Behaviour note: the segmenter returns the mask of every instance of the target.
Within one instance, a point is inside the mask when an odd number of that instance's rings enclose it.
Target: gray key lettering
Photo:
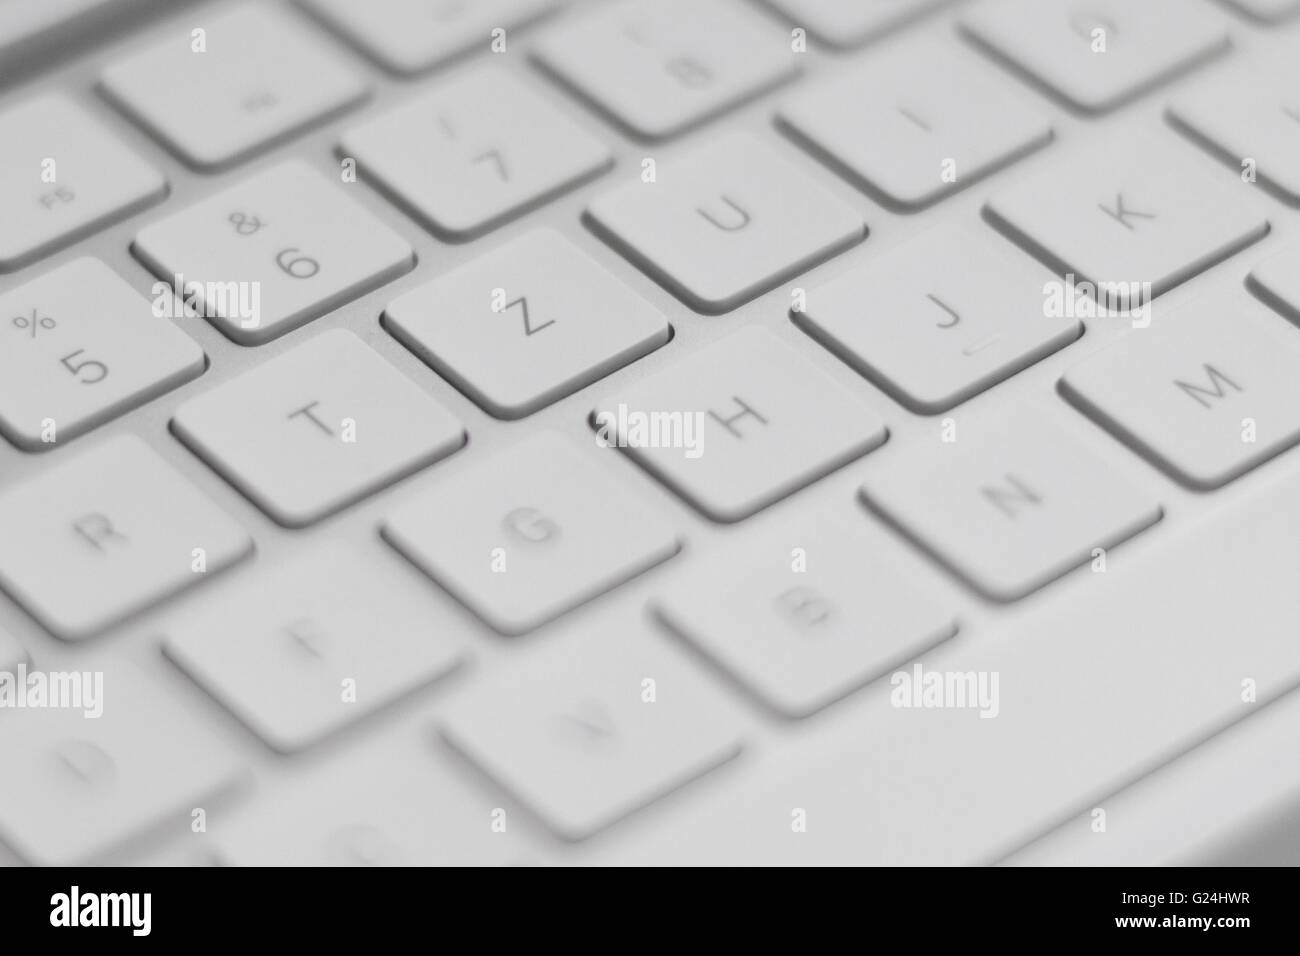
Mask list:
[[[761,414],[738,396],[733,396],[733,401],[743,409],[729,418],[724,418],[713,410],[709,410],[708,414],[717,421],[735,437],[740,438],[744,437],[743,433],[732,424],[750,415],[763,425],[769,424],[768,420]]]
[[[752,220],[751,215],[743,208],[728,197],[722,196],[721,200],[738,213],[740,218],[727,223],[721,221],[703,208],[697,208],[697,212],[709,222],[720,230],[731,232],[739,231],[747,227]]]
[[[312,422],[326,434],[332,437],[334,433],[325,423],[312,414],[311,410],[321,403],[314,401],[307,405],[290,413],[287,417],[291,420],[296,417],[301,415],[308,419]]]
[[[1013,475],[1007,474],[1004,479],[1011,489],[985,486],[979,492],[991,503],[1009,517],[1013,518],[1017,517],[1017,503],[1038,505],[1042,503],[1042,498],[1035,492]]]
[[[1204,387],[1177,380],[1172,383],[1190,397],[1206,408],[1213,408],[1210,399],[1215,398],[1221,399],[1226,397],[1226,393],[1223,387],[1224,383],[1238,392],[1244,391],[1244,389],[1210,364],[1206,363],[1203,368],[1207,375],[1210,387]]]
[[[936,296],[932,294],[927,294],[927,298],[935,304],[946,313],[950,317],[951,321],[941,321],[936,323],[936,327],[945,329],[953,327],[960,322],[960,315]]]
[[[1114,219],[1130,231],[1134,230],[1134,226],[1127,221],[1129,217],[1153,220],[1158,217],[1153,214],[1140,212],[1125,207],[1122,193],[1116,193],[1115,208],[1112,210],[1099,202],[1098,207],[1104,213]]]
[[[552,540],[558,535],[560,530],[558,525],[541,514],[537,509],[525,507],[512,510],[506,516],[503,523],[505,528],[511,535],[531,543],[540,543]]]
[[[78,534],[89,544],[101,552],[106,552],[105,542],[115,539],[125,542],[129,540],[126,536],[117,531],[108,517],[102,514],[95,513],[76,519],[73,523],[73,530]]]
[[[815,591],[806,587],[795,587],[782,592],[776,600],[778,608],[796,623],[805,626],[818,624],[829,618],[831,611],[831,605]]]

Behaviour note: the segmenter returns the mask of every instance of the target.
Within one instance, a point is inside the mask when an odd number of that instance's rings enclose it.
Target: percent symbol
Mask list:
[[[41,316],[35,308],[28,316],[20,316],[13,318],[12,323],[18,329],[27,331],[33,339],[43,330],[50,330],[55,328],[57,324],[54,319],[47,316]]]

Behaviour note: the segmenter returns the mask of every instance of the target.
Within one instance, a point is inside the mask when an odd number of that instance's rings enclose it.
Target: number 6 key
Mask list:
[[[345,194],[344,189],[298,160],[271,168],[166,219],[147,226],[136,237],[132,252],[156,275],[173,286],[181,308],[202,315],[230,339],[245,346],[266,343],[411,268],[415,256],[409,244]]]

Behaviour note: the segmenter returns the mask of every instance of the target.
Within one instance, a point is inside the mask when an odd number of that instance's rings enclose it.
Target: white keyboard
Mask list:
[[[1300,0],[577,0],[14,3],[0,6],[0,779],[0,864],[903,864],[1236,862],[1300,816],[1300,766],[1291,760],[1300,680],[1300,217]],[[65,701],[18,707],[16,674],[101,676],[100,716]],[[1096,810],[1117,820],[1101,846]],[[1225,796],[1223,775],[1252,782]]]

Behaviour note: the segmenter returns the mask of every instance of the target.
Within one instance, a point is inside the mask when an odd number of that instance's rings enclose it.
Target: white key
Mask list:
[[[993,196],[985,210],[996,226],[1058,273],[1095,284],[1099,304],[1122,311],[1161,294],[1263,237],[1270,227],[1265,214],[1245,189],[1188,163],[1185,157],[1159,142],[1139,137],[1070,160],[1066,167],[1047,168]]]
[[[294,16],[269,4],[249,3],[214,17],[196,17],[181,30],[105,68],[100,80],[108,96],[190,164],[203,169],[226,167],[364,98],[368,84],[340,57],[312,37]],[[194,29],[205,30],[200,51]]]
[[[1216,74],[1208,81],[1176,96],[1168,110],[1173,124],[1226,161],[1240,174],[1251,173],[1260,184],[1277,192],[1291,204],[1300,204],[1300,175],[1295,171],[1300,162],[1300,77],[1292,59],[1286,59],[1278,70],[1268,71],[1256,60],[1247,67]]]
[[[201,581],[252,553],[253,541],[237,524],[185,481],[139,438],[121,435],[59,463],[39,477],[0,494],[0,586],[59,638],[76,639],[91,636],[150,604]]]
[[[404,74],[420,73],[477,47],[487,52],[492,41],[494,29],[506,30],[507,43],[514,41],[512,31],[550,12],[554,7],[554,0],[371,0],[363,5],[350,0],[299,0],[303,5],[389,70]]]
[[[880,445],[888,435],[883,421],[852,394],[764,328],[751,325],[694,353],[665,370],[606,396],[593,416],[599,442],[624,448],[631,457],[713,520],[727,522],[743,519]]]
[[[820,41],[836,47],[849,48],[877,39],[947,4],[950,0],[860,0],[765,0],[768,4],[785,15],[794,26],[804,28]]]
[[[713,564],[682,577],[655,602],[656,611],[675,632],[687,638],[773,708],[788,717],[806,717],[957,632],[953,614],[922,591],[888,560],[889,556],[864,528],[822,516],[812,523],[772,525],[731,544],[712,557]]]
[[[276,750],[285,754],[301,750],[444,675],[458,663],[460,652],[451,615],[422,582],[399,577],[383,562],[364,552],[334,542],[261,576],[246,578],[241,592],[212,592],[203,603],[191,604],[167,628],[164,649],[168,656]]]
[[[932,202],[1047,144],[1053,136],[1049,119],[1035,107],[1027,105],[1009,81],[990,76],[987,67],[948,42],[927,38],[894,46],[850,72],[810,90],[779,110],[779,122],[872,194],[893,205],[912,209]]]
[[[809,290],[804,310],[794,313],[795,322],[907,407],[925,413],[944,412],[1075,340],[1083,330],[1077,319],[1045,315],[1043,285],[1050,276],[1026,257],[997,251],[988,235],[965,226],[940,225],[821,286]]]
[[[734,133],[715,139],[659,169],[654,183],[635,180],[595,198],[587,212],[594,226],[607,239],[695,309],[712,314],[728,311],[863,239],[866,229],[859,215],[790,162],[747,133]]]
[[[341,759],[331,760],[247,806],[212,832],[219,861],[227,866],[503,866],[528,862],[532,851],[512,816],[506,816],[506,829],[492,828],[494,807],[466,782],[462,767],[434,753],[425,739],[406,739],[408,735],[378,735]]]
[[[19,664],[26,662],[28,658],[25,650],[12,635],[0,627],[0,673],[5,672],[12,673]]]
[[[1098,113],[1115,107],[1227,48],[1228,38],[1224,22],[1208,8],[1178,0],[1095,0],[1084,6],[1069,0],[996,0],[973,9],[962,22],[966,30],[984,47],[1056,94],[1076,109]]]
[[[464,239],[489,230],[610,167],[612,153],[541,96],[504,71],[489,68],[438,88],[347,132],[342,136],[341,151],[357,160],[361,175],[369,177],[432,230],[446,238]]]
[[[12,317],[1,330],[7,343],[0,351],[0,432],[21,447],[32,451],[52,448],[203,373],[207,362],[203,350],[174,324],[154,316],[151,303],[98,259],[82,258],[70,262],[0,296],[0,316]]]
[[[326,332],[181,406],[171,423],[178,436],[279,523],[293,527],[308,525],[457,450],[466,441],[463,426],[443,407],[348,330],[338,329]]]
[[[549,229],[530,232],[459,268],[396,299],[384,312],[385,325],[407,346],[496,417],[521,418],[667,343],[671,329],[662,315],[560,235]]]
[[[132,250],[156,276],[185,291],[185,299],[232,340],[244,345],[261,344],[285,333],[410,269],[415,257],[409,244],[347,195],[345,187],[331,182],[300,161],[290,161],[262,172],[140,231]]]
[[[621,640],[610,641],[610,631],[593,627],[571,636],[570,653],[519,667],[496,684],[451,706],[440,724],[448,741],[530,808],[564,839],[581,840],[736,756],[741,744],[732,716],[710,698],[713,692],[692,670],[649,641],[636,638],[635,626],[617,629]],[[654,702],[646,702],[646,680],[653,681]]]
[[[191,836],[193,808],[206,808],[240,778],[241,772],[226,747],[176,700],[161,694],[134,667],[118,662],[109,667],[86,661],[87,670],[77,670],[81,687],[93,689],[98,676],[100,717],[86,717],[86,709],[23,709],[0,715],[0,751],[5,761],[5,786],[0,789],[0,836],[27,862],[40,866],[85,864],[100,861],[124,843],[149,831]]]
[[[1290,18],[1300,12],[1300,0],[1222,0],[1240,11],[1258,20],[1270,23],[1278,23]]]
[[[1300,349],[1295,332],[1242,292],[1232,289],[1229,293],[1196,300],[1166,316],[1162,315],[1150,329],[1137,330],[1069,370],[1060,383],[1066,395],[1100,423],[1137,447],[1187,484],[1204,489],[1220,486],[1300,441]]]
[[[63,96],[47,95],[18,104],[0,114],[0,141],[5,142],[0,158],[0,272],[14,270],[112,221],[125,216],[164,196],[167,186],[163,175],[136,155],[82,109]]]
[[[680,543],[670,526],[600,464],[598,449],[584,452],[554,433],[544,433],[429,487],[392,513],[382,526],[385,539],[492,626],[505,634],[521,634],[624,582],[677,553]]]
[[[675,135],[798,73],[798,65],[786,32],[737,5],[719,0],[628,0],[559,27],[540,38],[535,54],[542,65],[638,137],[656,139]]]
[[[931,444],[878,464],[861,490],[867,502],[984,594],[998,601],[1014,601],[1095,557],[1094,548],[1109,549],[1159,520],[1162,508],[1092,451],[1039,415],[1017,410],[999,419],[997,433],[966,437],[956,444]]]

